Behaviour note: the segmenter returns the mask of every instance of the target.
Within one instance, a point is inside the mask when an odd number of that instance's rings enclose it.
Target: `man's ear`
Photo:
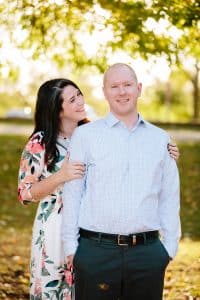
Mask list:
[[[105,88],[106,87],[102,86],[102,90],[105,98],[107,101],[106,95]]]

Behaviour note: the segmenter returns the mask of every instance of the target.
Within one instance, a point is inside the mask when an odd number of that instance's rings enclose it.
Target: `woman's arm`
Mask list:
[[[69,163],[68,161],[68,157],[66,156],[60,169],[60,170],[39,182],[34,183],[30,189],[30,193],[34,201],[38,201],[48,195],[52,193],[59,185],[72,180],[75,179],[80,179],[84,174],[84,166],[82,163],[78,162]]]
[[[22,154],[19,171],[18,184],[18,197],[20,201],[24,204],[28,204],[32,202],[38,201],[44,197],[52,193],[58,186],[66,181],[69,181],[73,179],[80,178],[84,173],[84,168],[82,164],[78,162],[72,163],[68,163],[68,158],[66,157],[63,162],[63,164],[59,171],[45,178],[44,177],[43,173],[45,166],[45,146],[41,143],[42,139],[42,134],[39,132],[34,135],[28,142]]]

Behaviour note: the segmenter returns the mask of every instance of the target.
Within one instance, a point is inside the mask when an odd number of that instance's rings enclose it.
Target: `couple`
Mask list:
[[[178,174],[175,162],[168,154],[167,147],[169,139],[166,133],[144,120],[137,112],[137,100],[140,95],[142,86],[137,80],[135,72],[127,65],[118,63],[110,67],[104,74],[103,90],[110,107],[110,112],[106,118],[83,126],[76,127],[87,121],[84,109],[84,100],[80,89],[71,81],[63,79],[52,80],[45,83],[39,88],[35,116],[35,129],[23,152],[20,166],[19,183],[19,198],[23,204],[40,201],[33,228],[31,268],[31,299],[70,299],[72,287],[64,261],[67,261],[67,269],[74,268],[75,274],[75,299],[97,300],[138,299],[162,299],[162,294],[165,269],[170,259],[175,256],[180,236],[179,211],[179,185]],[[176,147],[171,156],[179,156]],[[69,160],[69,138],[70,140],[70,163]],[[61,240],[61,226],[62,232],[63,246]],[[161,233],[162,241],[158,238]]]

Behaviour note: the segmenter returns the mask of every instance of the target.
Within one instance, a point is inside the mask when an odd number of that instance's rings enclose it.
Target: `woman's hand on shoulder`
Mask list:
[[[177,161],[179,158],[180,154],[179,149],[176,144],[177,143],[169,143],[167,147],[169,152],[170,156]]]

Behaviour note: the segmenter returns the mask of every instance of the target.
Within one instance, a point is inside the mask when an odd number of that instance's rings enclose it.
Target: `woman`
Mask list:
[[[68,155],[66,155],[70,137],[78,122],[85,119],[86,115],[83,96],[79,88],[72,81],[64,79],[56,79],[45,82],[40,88],[38,92],[35,115],[35,128],[23,152],[20,165],[19,180],[19,200],[24,204],[40,201],[37,212],[33,228],[32,252],[31,265],[31,299],[70,299],[71,289],[70,285],[65,281],[64,270],[64,260],[62,254],[62,247],[60,235],[62,203],[61,198],[62,188],[62,184],[66,181],[82,177],[84,173],[84,167],[80,162],[68,163]]]
[[[30,298],[35,300],[40,299],[60,299],[67,300],[71,299],[72,284],[69,280],[65,280],[66,274],[62,249],[61,234],[62,202],[62,187],[64,182],[79,178],[84,175],[84,166],[79,162],[68,163],[68,152],[69,140],[74,130],[77,126],[87,122],[84,106],[84,99],[80,90],[74,82],[66,79],[55,79],[46,82],[39,88],[36,105],[35,116],[35,128],[22,154],[19,173],[19,190],[18,188],[19,200],[24,204],[28,204],[34,202],[39,202],[33,228],[31,264],[31,280]],[[171,145],[169,149],[171,156],[177,158],[178,154],[177,148]]]

